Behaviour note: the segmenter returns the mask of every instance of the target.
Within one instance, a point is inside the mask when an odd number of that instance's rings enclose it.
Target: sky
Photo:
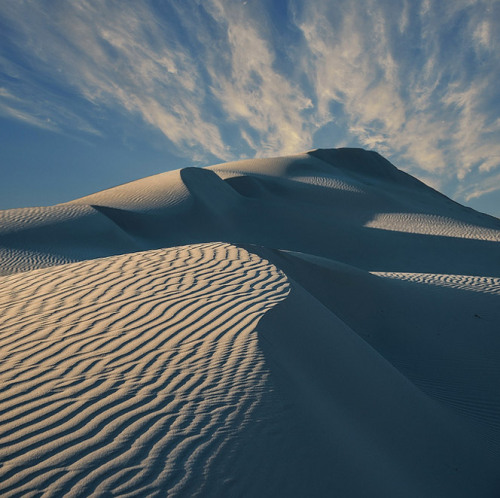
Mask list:
[[[56,204],[138,178],[188,166],[204,166],[237,159],[295,154],[316,148],[361,147],[378,151],[397,166],[461,203],[500,218],[500,0],[159,0],[155,1],[57,0],[0,0],[0,209]]]

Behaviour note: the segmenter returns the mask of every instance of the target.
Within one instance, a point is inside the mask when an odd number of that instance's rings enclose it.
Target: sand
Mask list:
[[[500,243],[500,221],[457,204],[398,169],[376,153],[355,149],[330,149],[278,158],[250,160],[167,172],[54,206],[0,211],[0,496],[209,496],[490,497],[500,496]]]

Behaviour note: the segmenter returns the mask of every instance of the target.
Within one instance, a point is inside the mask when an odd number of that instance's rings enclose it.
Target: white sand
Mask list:
[[[375,153],[341,148],[281,158],[233,162],[202,169],[190,168],[150,177],[57,206],[0,211],[0,496],[205,496],[500,497],[500,221],[462,207],[395,168]]]

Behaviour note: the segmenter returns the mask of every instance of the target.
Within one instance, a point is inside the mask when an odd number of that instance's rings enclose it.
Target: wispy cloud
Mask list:
[[[301,88],[274,67],[276,62],[273,48],[257,22],[240,9],[231,8],[231,4],[218,1],[213,1],[211,13],[220,25],[224,27],[227,46],[227,51],[215,56],[225,59],[208,68],[211,78],[213,92],[227,114],[227,118],[237,123],[241,130],[242,137],[259,156],[274,153],[288,154],[309,148],[312,141],[311,131],[303,112],[312,107],[312,102],[303,92]],[[224,64],[228,69],[224,72]]]
[[[44,129],[52,131],[60,131],[57,125],[54,124],[49,118],[41,119],[32,114],[32,112],[27,112],[15,107],[16,106],[10,106],[0,101],[0,115],[6,116],[26,123],[33,126]]]
[[[476,185],[469,189],[467,189],[471,191],[466,195],[464,197],[467,202],[472,200],[483,196],[500,190],[500,177],[497,175],[495,179],[496,180],[496,184],[492,186]],[[492,179],[488,179],[488,183],[491,183]]]
[[[455,192],[455,197],[458,201],[466,204],[479,210],[496,216],[500,218],[499,202],[500,198],[500,172],[496,171],[483,175],[471,175],[468,181],[461,181],[457,186]],[[498,156],[497,160],[500,160]]]
[[[365,2],[362,9],[358,3],[344,2],[339,10],[332,11],[329,2],[316,2],[313,8],[307,9],[297,21],[306,41],[302,56],[302,62],[305,71],[313,81],[318,104],[318,113],[324,123],[338,118],[330,110],[332,102],[341,104],[341,112],[348,117],[350,135],[365,146],[376,148],[384,152],[411,158],[415,164],[423,169],[434,171],[445,166],[441,143],[447,132],[437,125],[441,120],[436,118],[430,95],[436,84],[431,80],[436,77],[431,67],[432,61],[427,60],[422,67],[409,66],[405,61],[408,54],[397,52],[398,39],[409,36],[405,31],[409,29],[408,4],[403,4],[399,12],[396,5],[391,13],[372,2]],[[399,18],[398,32],[392,32],[389,23],[392,18]]]
[[[93,126],[88,120],[72,110],[61,97],[43,88],[34,89],[20,81],[16,81],[16,87],[17,94],[6,88],[0,86],[0,115],[18,120],[35,127],[59,133],[66,133],[69,128],[92,135],[101,135],[100,131]]]
[[[158,129],[177,146],[199,147],[205,152],[221,158],[228,157],[227,148],[222,142],[217,126],[203,117],[205,90],[199,72],[198,63],[186,49],[174,42],[169,44],[166,36],[169,26],[162,23],[146,5],[134,2],[103,2],[82,1],[78,2],[24,2],[12,5],[3,13],[15,31],[16,48],[26,54],[29,70],[43,75],[55,87],[76,90],[79,95],[97,106],[122,109],[139,116],[147,123]],[[19,78],[31,79],[26,69],[19,68]]]

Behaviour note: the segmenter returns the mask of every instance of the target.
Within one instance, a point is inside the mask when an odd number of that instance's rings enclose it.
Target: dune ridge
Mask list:
[[[0,211],[0,495],[5,496],[405,496],[497,497],[500,493],[500,392],[496,386],[500,373],[500,220],[465,208],[393,166],[379,154],[358,149],[331,149],[278,158],[245,160],[202,168],[184,168],[125,184],[56,206]]]

